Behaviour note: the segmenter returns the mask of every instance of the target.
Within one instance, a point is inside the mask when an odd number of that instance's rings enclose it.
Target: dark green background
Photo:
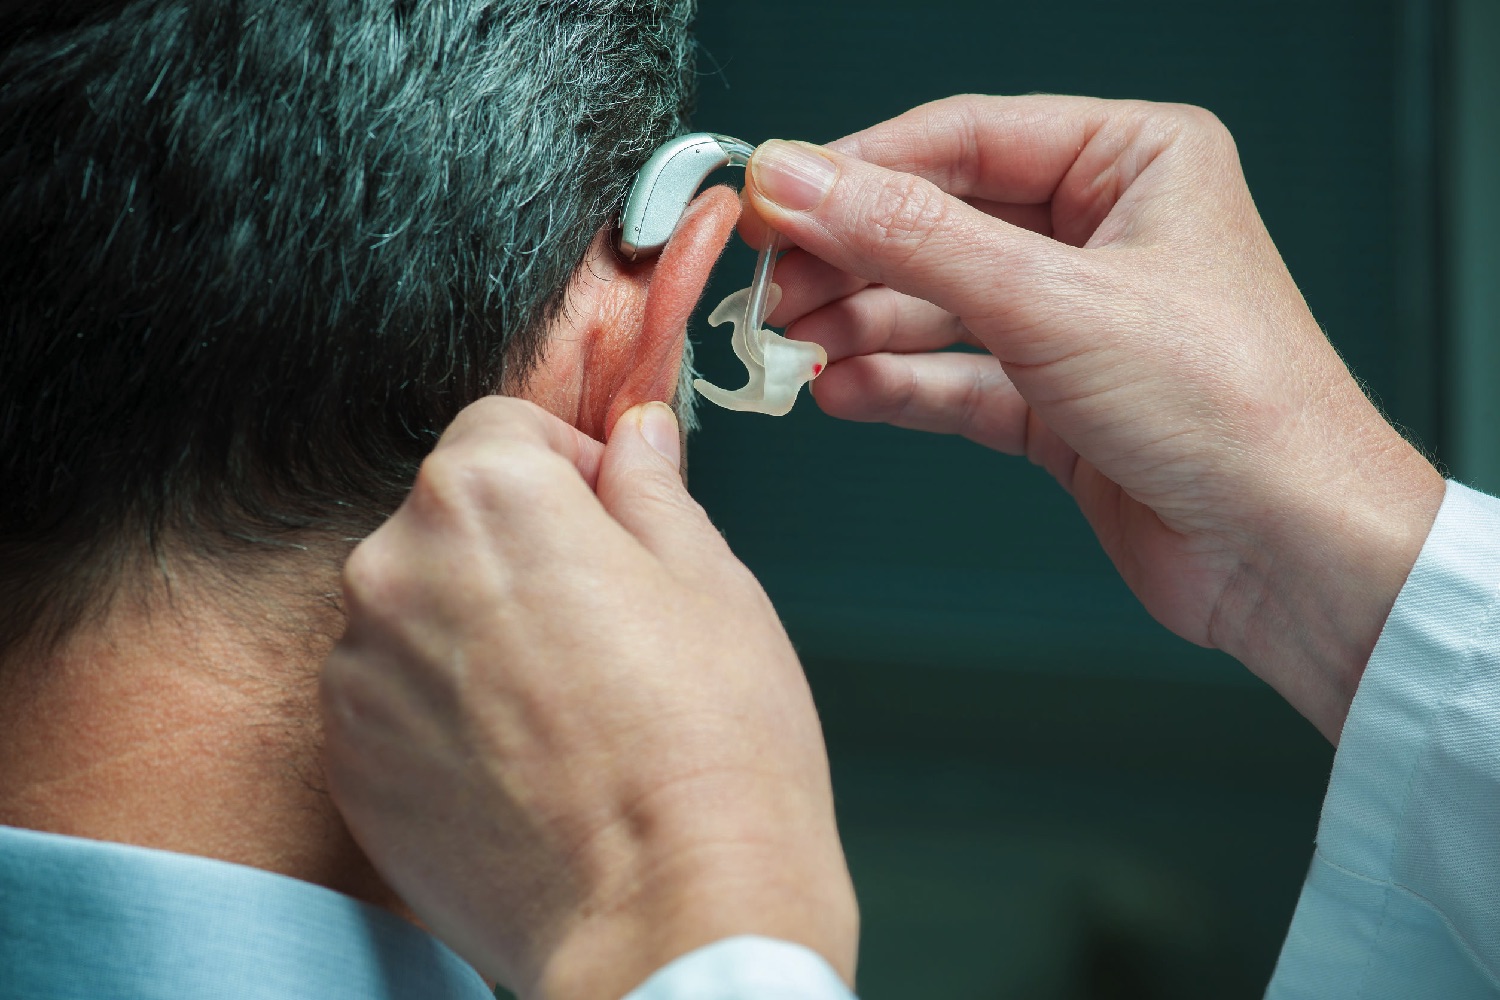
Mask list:
[[[863,998],[1257,997],[1264,990],[1307,863],[1332,751],[1313,729],[1232,661],[1172,638],[1135,605],[1064,494],[1037,469],[962,441],[829,420],[807,398],[784,420],[707,407],[690,453],[693,490],[773,597],[805,661],[827,728],[841,823],[865,918],[859,986]],[[758,142],[771,136],[825,141],[947,93],[1048,91],[1187,102],[1212,108],[1234,132],[1256,201],[1312,308],[1353,368],[1393,416],[1431,447],[1442,437],[1433,400],[1439,351],[1430,334],[1432,251],[1429,223],[1435,23],[1427,5],[1363,0],[1011,3],[965,0],[729,3],[703,0],[698,127]],[[699,318],[693,327],[706,377],[725,385],[743,378],[722,337]],[[748,283],[753,257],[739,246],[721,263],[705,305]]]

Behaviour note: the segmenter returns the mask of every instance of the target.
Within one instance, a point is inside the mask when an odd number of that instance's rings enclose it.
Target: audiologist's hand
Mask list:
[[[658,402],[626,412],[603,447],[527,402],[491,397],[465,409],[426,462],[405,505],[353,553],[345,573],[348,630],[324,669],[322,689],[332,792],[363,847],[420,918],[475,966],[525,997],[615,1000],[672,958],[725,936],[753,932],[808,945],[852,980],[858,917],[835,826],[825,749],[802,669],[765,594],[683,488],[678,471],[678,429],[670,410]]]
[[[1042,465],[1072,494],[1128,584],[1158,620],[1193,642],[1225,649],[1267,680],[1334,741],[1382,624],[1427,534],[1444,491],[1440,475],[1372,407],[1312,318],[1253,206],[1230,135],[1210,113],[1187,107],[1041,96],[954,98],[925,106],[824,148],[780,141],[761,145],[748,165],[746,234],[754,243],[761,219],[799,245],[776,268],[785,296],[769,321],[825,346],[833,363],[813,386],[818,403],[832,415],[960,435]],[[983,355],[941,351],[957,342],[985,349]]]

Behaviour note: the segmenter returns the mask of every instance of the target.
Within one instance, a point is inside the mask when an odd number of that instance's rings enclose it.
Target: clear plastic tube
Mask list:
[[[770,290],[779,247],[779,235],[772,232],[766,246],[760,251],[747,300],[744,320],[741,328],[749,335],[760,330],[765,319],[767,301]],[[763,359],[757,356],[756,360],[763,363]],[[755,338],[751,337],[751,343],[755,343]],[[759,354],[753,347],[752,352]]]

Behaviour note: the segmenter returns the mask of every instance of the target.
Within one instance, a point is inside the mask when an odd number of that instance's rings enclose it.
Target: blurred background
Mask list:
[[[1066,497],[1039,469],[961,441],[829,420],[806,397],[780,421],[703,406],[703,428],[690,447],[692,489],[774,599],[805,662],[827,729],[841,824],[865,919],[859,985],[863,1000],[1258,997],[1265,989],[1307,865],[1333,750],[1305,722],[1231,660],[1175,639],[1137,608]],[[1493,0],[1135,0],[1011,0],[862,0],[856,3],[701,0],[698,127],[758,142],[771,136],[826,141],[945,94],[1049,91],[1196,103],[1215,111],[1235,134],[1258,205],[1313,310],[1349,363],[1389,414],[1461,480],[1500,491],[1494,383],[1500,376],[1499,186],[1492,181],[1500,148],[1500,4]],[[722,334],[699,318],[692,326],[704,375],[725,386],[744,380]],[[705,306],[749,282],[754,255],[737,245],[719,267]]]

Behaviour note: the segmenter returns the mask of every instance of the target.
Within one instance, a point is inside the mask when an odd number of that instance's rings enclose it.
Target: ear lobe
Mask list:
[[[651,400],[670,402],[678,384],[688,320],[695,309],[712,270],[734,230],[740,211],[740,200],[731,189],[721,186],[707,189],[689,205],[668,244],[655,259],[632,264],[621,259],[608,244],[597,241],[585,266],[606,281],[596,289],[600,298],[596,329],[587,330],[588,346],[584,352],[578,427],[602,441],[619,416],[632,407]]]

